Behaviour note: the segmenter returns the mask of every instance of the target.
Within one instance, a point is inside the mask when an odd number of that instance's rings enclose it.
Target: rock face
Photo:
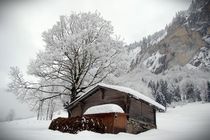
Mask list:
[[[190,64],[196,67],[208,69],[210,64],[209,61],[210,37],[210,0],[197,0],[192,2],[188,10],[179,12],[173,20],[171,24],[168,25],[165,29],[158,32],[153,35],[146,38],[139,42],[139,46],[141,46],[141,50],[132,61],[131,66],[131,70],[136,68],[138,66],[146,66],[152,73],[158,74],[166,70],[171,68],[172,66],[177,65],[183,66],[189,63]],[[129,46],[127,46],[132,48],[132,44]],[[202,62],[202,67],[200,66]]]
[[[190,64],[194,66],[199,68],[203,68],[207,70],[210,70],[210,49],[205,48],[207,47],[202,47],[204,48],[201,48],[199,53],[196,55],[194,57],[191,61]]]
[[[159,50],[157,53],[151,54],[153,55],[144,61],[144,65],[152,72],[156,74],[160,73],[165,66],[166,57],[167,56],[163,54],[163,55],[159,53]]]

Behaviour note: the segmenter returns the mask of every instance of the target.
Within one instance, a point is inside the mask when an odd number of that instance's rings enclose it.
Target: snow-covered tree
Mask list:
[[[14,120],[15,115],[15,111],[12,109],[11,108],[6,118],[7,121],[11,121]]]
[[[184,100],[186,100],[190,102],[201,101],[201,95],[200,97],[201,92],[200,91],[194,84],[195,83],[190,82],[186,82],[186,84],[184,86],[183,91],[182,91],[184,96]]]
[[[161,79],[159,82],[160,86],[159,87],[159,92],[161,92],[165,98],[167,104],[171,104],[172,96],[168,89],[168,85],[167,81],[165,81]]]
[[[210,81],[208,81],[207,84],[207,96],[208,98],[207,97],[208,100],[206,101],[210,102]]]
[[[194,85],[191,83],[187,83],[184,90],[185,98],[187,100],[191,100],[189,101],[193,102],[195,101],[194,94]]]
[[[155,82],[151,80],[150,81],[148,84],[148,87],[151,88],[152,94],[155,98],[156,97],[159,87],[159,82]]]
[[[109,74],[115,70],[115,66],[114,60],[123,44],[118,38],[114,38],[113,33],[113,28],[110,23],[110,22],[103,19],[98,12],[92,13],[74,13],[69,16],[61,16],[59,21],[50,29],[44,32],[42,36],[45,43],[45,50],[38,53],[36,59],[32,60],[28,68],[28,74],[35,76],[38,80],[35,82],[29,82],[24,80],[22,75],[18,69],[13,67],[10,74],[12,78],[12,81],[9,85],[9,89],[25,99],[31,97],[35,98],[42,102],[48,100],[55,98],[60,98],[67,105],[78,97],[79,93],[83,92],[88,88],[104,80],[107,76]]]
[[[158,90],[156,97],[155,96],[155,101],[161,104],[165,107],[166,107],[166,103],[167,104],[165,96],[159,91]]]
[[[208,100],[208,91],[207,93],[208,88],[208,84],[207,80],[202,80],[198,81],[198,79],[196,82],[197,86],[196,84],[198,92],[200,95],[201,100],[205,102],[209,101]]]
[[[155,99],[155,101],[161,104],[166,107],[166,99],[164,93],[165,95],[165,90],[167,90],[166,87],[164,87],[165,82],[164,84],[163,81],[159,81],[155,82],[151,80],[148,84],[148,87],[151,88],[152,94]]]
[[[171,98],[172,102],[177,102],[181,101],[180,89],[178,85],[172,84],[171,83],[170,93],[171,91],[172,99]]]
[[[201,91],[196,87],[194,91],[195,101],[201,101],[202,100],[200,94],[201,96]]]

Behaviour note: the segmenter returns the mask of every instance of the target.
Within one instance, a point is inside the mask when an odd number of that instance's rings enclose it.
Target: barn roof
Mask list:
[[[101,83],[99,84],[98,84],[90,90],[78,98],[70,104],[67,108],[68,110],[68,108],[72,108],[74,106],[80,101],[84,99],[95,92],[97,90],[100,88],[105,88],[106,90],[106,88],[115,90],[128,94],[129,96],[134,98],[138,100],[140,99],[150,104],[151,105],[155,106],[155,107],[160,109],[165,110],[165,107],[158,103],[152,99],[142,94],[137,91],[134,90],[127,87],[120,86],[116,85],[110,85],[102,83]]]

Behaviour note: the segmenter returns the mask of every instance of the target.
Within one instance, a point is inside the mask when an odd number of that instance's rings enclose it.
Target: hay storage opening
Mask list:
[[[126,132],[127,117],[122,108],[119,106],[115,104],[105,104],[103,105],[99,105],[88,108],[85,112],[83,116],[85,116],[99,120],[104,124],[106,128],[105,129],[105,133],[113,133],[115,134],[121,132]]]

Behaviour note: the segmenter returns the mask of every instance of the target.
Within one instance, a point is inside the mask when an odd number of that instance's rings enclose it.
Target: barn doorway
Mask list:
[[[84,112],[83,116],[84,116],[96,119],[97,120],[100,122],[106,127],[105,132],[108,133],[114,133],[125,132],[126,130],[127,121],[127,117],[123,110],[119,105],[113,104],[105,104],[101,105],[93,106],[89,108]]]

